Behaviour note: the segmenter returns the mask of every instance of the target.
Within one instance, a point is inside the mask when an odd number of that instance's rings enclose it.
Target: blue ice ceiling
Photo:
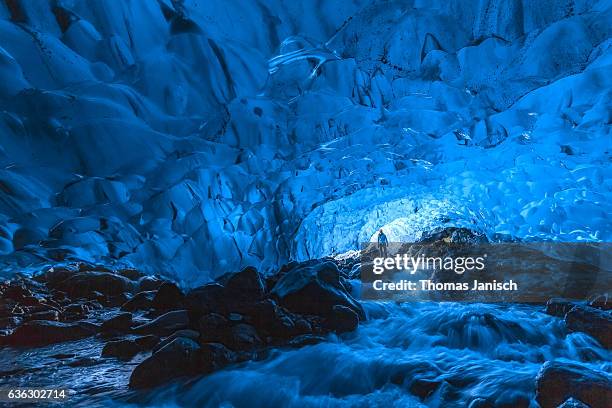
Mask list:
[[[415,240],[425,231],[445,226],[465,226],[499,239],[611,240],[612,232],[611,102],[612,98],[612,2],[608,1],[222,1],[0,1],[0,256],[8,271],[54,259],[81,259],[104,262],[118,260],[192,284],[250,263],[266,270],[290,260],[312,258],[354,249],[382,226],[394,240]]]

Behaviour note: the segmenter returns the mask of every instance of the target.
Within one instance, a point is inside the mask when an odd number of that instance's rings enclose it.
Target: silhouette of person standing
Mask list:
[[[380,229],[378,237],[378,247],[380,255],[380,256],[385,258],[387,257],[387,253],[388,241],[387,237],[384,233],[382,229]]]

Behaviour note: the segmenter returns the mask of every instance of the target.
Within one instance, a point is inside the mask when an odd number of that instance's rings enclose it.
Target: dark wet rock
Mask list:
[[[247,315],[247,321],[253,324],[256,328],[267,336],[274,338],[286,339],[311,332],[312,329],[307,321],[287,311],[278,305],[271,299],[265,299],[265,300],[255,303],[249,311]]]
[[[589,406],[578,400],[573,398],[570,398],[560,405],[559,406],[558,408],[590,408]]]
[[[325,341],[325,337],[320,335],[305,334],[303,335],[297,336],[289,341],[288,345],[294,347],[300,347],[317,344],[321,342]]]
[[[214,312],[227,313],[228,307],[224,304],[233,299],[227,299],[225,289],[223,286],[217,283],[206,284],[190,291],[185,298],[185,307],[190,310],[196,313],[203,314]]]
[[[129,330],[132,324],[132,320],[133,316],[131,312],[123,312],[103,322],[101,326],[102,331],[107,332],[111,332],[115,331],[118,332],[124,332]]]
[[[60,360],[66,359],[73,358],[77,355],[73,353],[59,353],[49,356],[52,358]]]
[[[68,362],[67,364],[72,367],[89,367],[97,365],[103,362],[99,359],[92,357],[78,357],[80,358],[76,358],[73,360]]]
[[[324,324],[328,330],[334,331],[338,333],[343,333],[355,330],[358,326],[359,322],[359,318],[355,312],[351,309],[347,307],[340,305],[333,306],[331,315],[327,318],[325,320]]]
[[[164,283],[164,281],[154,276],[145,276],[141,278],[140,278],[138,282],[138,291],[151,291],[158,290],[160,286]]]
[[[129,361],[137,354],[142,350],[139,344],[135,340],[127,339],[112,341],[106,343],[102,350],[101,355],[103,357],[114,357],[123,360]]]
[[[231,326],[230,321],[222,315],[215,313],[208,313],[200,318],[198,322],[198,328],[202,342],[215,342],[226,343]]]
[[[145,275],[141,272],[135,269],[127,268],[123,269],[120,269],[116,271],[116,273],[133,281],[137,281]]]
[[[239,272],[226,274],[217,279],[217,282],[225,287],[231,294],[233,296],[241,298],[247,298],[253,301],[261,299],[265,293],[265,286],[260,274],[254,267],[247,267]]]
[[[48,311],[44,311],[30,314],[23,317],[25,321],[39,320],[54,321],[58,321],[59,319],[59,313],[55,310],[46,310]]]
[[[148,323],[135,327],[133,332],[144,334],[153,334],[161,336],[167,336],[178,330],[189,328],[190,323],[189,312],[186,310],[178,310],[176,311],[171,311],[160,316]]]
[[[199,353],[200,347],[198,343],[191,339],[181,337],[174,340],[140,363],[134,370],[131,375],[129,383],[130,387],[138,389],[152,387],[163,383],[174,378],[183,376],[196,374],[201,368],[199,365]]]
[[[296,313],[317,315],[325,317],[331,315],[334,305],[341,305],[352,309],[361,319],[365,319],[365,314],[360,304],[347,293],[341,282],[337,266],[333,262],[316,263],[311,266],[307,264],[291,270],[281,277],[272,290],[272,296],[278,300],[279,304]]]
[[[411,382],[409,389],[410,393],[422,399],[425,399],[432,395],[440,386],[443,382],[438,380],[422,379],[416,379]]]
[[[181,337],[190,339],[195,341],[199,341],[200,334],[198,331],[187,329],[182,329],[184,330],[179,330],[175,332],[171,335],[166,338],[162,341],[155,345],[152,349],[154,353],[165,346],[173,341],[177,338]]]
[[[160,341],[159,337],[155,335],[144,335],[146,336],[141,336],[134,339],[135,343],[143,350],[150,350],[154,348]]]
[[[154,297],[151,303],[151,308],[161,311],[174,310],[181,309],[183,306],[184,295],[177,285],[171,282],[163,282]]]
[[[78,272],[78,268],[74,266],[59,266],[57,267],[53,267],[47,270],[41,274],[34,276],[34,280],[42,283],[46,283],[50,287],[54,287],[60,283],[66,280]]]
[[[203,373],[209,373],[220,369],[236,361],[237,357],[237,354],[232,352],[228,348],[221,344],[215,343],[207,343],[202,345],[199,351],[198,356],[199,371]]]
[[[86,338],[95,334],[96,330],[95,326],[82,323],[65,323],[49,321],[31,321],[25,323],[17,328],[7,340],[9,344],[18,347],[34,347]]]
[[[144,291],[138,293],[128,300],[121,306],[121,310],[126,311],[132,312],[140,310],[145,310],[150,308],[154,297],[156,293],[155,291]]]
[[[118,296],[126,292],[130,292],[134,290],[135,284],[128,279],[122,276],[107,272],[95,272],[80,272],[71,276],[52,287],[67,293],[70,297],[80,297],[92,299],[99,299],[101,293],[103,300],[106,296],[111,297]]]
[[[546,362],[540,370],[536,378],[536,400],[542,408],[555,408],[570,398],[574,398],[594,408],[607,408],[612,400],[612,380],[607,373],[591,370],[578,364],[555,362]]]
[[[23,319],[22,317],[12,316],[8,317],[0,318],[0,329],[3,329],[12,328],[16,327],[22,323]]]
[[[81,303],[74,303],[65,307],[62,312],[62,320],[66,321],[70,321],[79,320],[84,318],[88,316],[90,312],[90,308],[88,305]]]
[[[478,232],[466,228],[448,227],[443,229],[435,231],[431,231],[423,234],[423,235],[419,241],[421,243],[446,242],[461,243],[476,244],[487,243],[488,241],[486,236]]]
[[[608,349],[612,347],[612,315],[608,312],[586,306],[575,307],[568,312],[565,317],[567,328],[571,331],[577,331],[586,333],[593,337],[601,344]]]
[[[262,342],[258,335],[257,330],[253,326],[243,323],[239,323],[231,328],[231,343],[225,345],[234,350],[249,350],[259,346],[263,343]]]
[[[122,305],[130,299],[129,295],[126,293],[120,293],[119,295],[113,296],[107,296],[103,297],[103,301],[106,306],[113,307],[118,307]]]

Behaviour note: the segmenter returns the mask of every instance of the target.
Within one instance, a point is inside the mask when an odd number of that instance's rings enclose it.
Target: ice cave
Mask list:
[[[612,2],[608,0],[237,0],[217,1],[179,0],[0,0],[0,278],[0,389],[28,385],[28,369],[38,386],[60,385],[77,391],[74,406],[347,407],[550,407],[612,406],[611,314],[609,306],[545,306],[510,304],[361,302],[352,298],[332,310],[352,309],[360,323],[356,330],[312,329],[323,341],[288,350],[276,343],[249,358],[225,344],[236,355],[228,367],[187,381],[169,382],[151,391],[129,391],[126,377],[148,352],[121,364],[99,356],[106,340],[135,343],[134,337],[103,336],[70,338],[90,353],[54,360],[52,356],[74,354],[68,342],[21,352],[15,336],[26,322],[51,320],[58,331],[78,319],[63,317],[69,305],[56,300],[53,313],[10,298],[10,282],[35,276],[39,271],[91,267],[100,274],[113,270],[137,270],[148,284],[157,278],[185,299],[202,288],[248,285],[231,273],[251,270],[287,312],[307,315],[320,309],[282,302],[291,282],[277,273],[297,265],[301,278],[312,272],[321,280],[330,262],[356,257],[363,243],[374,242],[381,227],[392,242],[414,243],[434,233],[452,229],[470,231],[491,243],[544,242],[605,244],[612,241]],[[248,311],[224,314],[210,308],[244,338],[265,340]],[[124,302],[153,301],[162,295],[139,293],[129,281]],[[134,313],[127,327],[147,335],[159,316],[147,323]],[[180,336],[181,347],[206,348],[224,341],[205,341]],[[75,288],[88,280],[52,288],[72,296],[83,295]],[[61,365],[50,384],[44,364],[50,359]],[[567,374],[559,384],[546,382],[542,371]],[[98,300],[112,322],[119,305]],[[173,333],[164,331],[156,350],[165,350]],[[590,380],[589,391],[576,384],[578,376]],[[192,303],[180,300],[194,322]],[[174,328],[193,331],[193,323],[177,324]],[[333,284],[337,299],[347,286]]]

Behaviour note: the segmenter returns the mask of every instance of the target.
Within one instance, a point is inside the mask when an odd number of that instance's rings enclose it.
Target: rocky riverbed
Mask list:
[[[216,372],[239,370],[247,364],[262,364],[298,349],[353,340],[384,321],[390,337],[399,335],[391,326],[404,318],[395,306],[377,302],[359,302],[350,294],[355,283],[351,274],[355,260],[325,259],[287,265],[272,277],[263,277],[254,267],[224,275],[215,281],[185,292],[172,282],[156,276],[147,276],[134,269],[112,269],[84,263],[55,266],[29,277],[20,275],[0,284],[0,382],[2,386],[61,386],[73,390],[72,403],[86,402],[96,404],[144,402],[153,388],[178,383],[186,386]],[[610,304],[601,299],[588,303],[576,303],[553,298],[547,305],[528,306],[541,320],[546,312],[546,323],[562,329],[557,333],[550,327],[541,328],[549,340],[536,339],[530,328],[512,321],[504,307],[489,306],[471,310],[457,320],[452,315],[435,326],[441,341],[450,342],[457,333],[468,333],[454,349],[474,349],[474,335],[479,348],[485,336],[490,346],[524,342],[537,348],[554,337],[578,335],[588,339],[586,348],[572,361],[537,357],[541,367],[527,391],[504,399],[513,406],[529,406],[532,399],[543,407],[576,406],[607,407],[612,398],[612,381],[608,370],[612,328]],[[443,370],[435,369],[436,375],[423,375],[408,368],[394,367],[377,379],[379,388],[397,387],[420,403],[430,404],[434,395],[444,393],[443,402],[470,402],[474,407],[504,406],[493,398],[467,401],[459,393],[473,386],[445,376]],[[452,304],[437,304],[436,320],[453,309]],[[471,325],[472,319],[479,319],[481,326],[476,331]],[[605,365],[593,366],[592,361],[602,361]],[[406,306],[418,311],[418,304]],[[487,373],[484,368],[480,376],[486,379]],[[414,332],[410,342],[418,342]],[[179,405],[199,403],[182,401]]]

